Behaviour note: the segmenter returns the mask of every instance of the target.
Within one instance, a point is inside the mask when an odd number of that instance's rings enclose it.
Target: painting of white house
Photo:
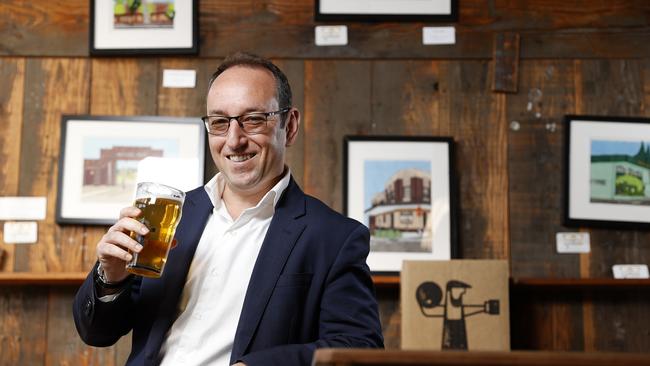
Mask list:
[[[603,203],[633,205],[650,205],[650,141],[629,141],[591,140],[590,187],[590,202],[595,203]]]

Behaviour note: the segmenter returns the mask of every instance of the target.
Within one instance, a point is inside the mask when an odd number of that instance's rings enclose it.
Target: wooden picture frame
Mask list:
[[[564,213],[563,221],[566,226],[588,226],[604,228],[633,229],[650,229],[650,119],[638,117],[581,116],[575,115],[564,116],[565,136],[565,166]]]
[[[136,8],[130,8],[128,0],[90,0],[89,43],[90,55],[97,56],[140,55],[198,55],[198,41],[199,37],[198,22],[198,0],[191,0],[181,1],[167,0],[160,2],[152,2],[143,0],[141,5]]]
[[[185,191],[201,186],[204,180],[205,126],[199,118],[189,118],[146,116],[127,117],[107,116],[83,116],[63,115],[61,123],[61,144],[59,161],[58,190],[56,212],[56,222],[60,224],[111,225],[117,220],[121,208],[131,205],[137,182],[150,181],[166,184]]]
[[[316,0],[315,9],[315,21],[338,21],[397,22],[456,22],[458,18],[458,0],[384,0],[380,2],[373,0]]]
[[[344,165],[343,178],[344,213],[369,227],[370,233],[370,252],[367,262],[373,274],[398,275],[404,260],[447,260],[456,257],[457,245],[456,215],[457,199],[454,160],[454,140],[448,137],[355,136],[346,136],[344,142]]]

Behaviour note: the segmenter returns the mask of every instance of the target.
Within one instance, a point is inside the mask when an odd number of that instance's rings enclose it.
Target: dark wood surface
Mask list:
[[[568,2],[560,0],[493,1],[475,0],[459,1],[459,22],[441,24],[456,26],[456,44],[449,46],[426,46],[422,44],[422,27],[440,25],[428,23],[373,23],[347,22],[349,42],[347,47],[317,47],[314,43],[314,26],[327,23],[314,21],[314,2],[310,0],[219,1],[215,0],[202,0],[200,4],[200,56],[205,57],[222,57],[236,50],[251,50],[268,57],[285,58],[389,58],[490,59],[492,55],[492,41],[494,32],[521,31],[521,58],[587,58],[650,57],[650,49],[646,46],[650,31],[647,20],[650,4],[643,0],[598,2],[583,0]],[[89,2],[85,0],[70,0],[63,7],[59,2],[8,0],[0,3],[0,13],[5,15],[5,24],[0,42],[0,54],[27,56],[64,56],[73,57],[88,56],[88,30]]]
[[[315,352],[313,364],[317,366],[392,365],[487,365],[491,366],[506,365],[593,366],[600,365],[650,365],[650,359],[644,354],[598,353],[556,352],[525,352],[521,351],[507,352],[471,351],[473,352],[451,351],[394,351],[355,349],[320,349]]]
[[[515,283],[511,313],[513,349],[650,351],[647,282],[610,281],[612,264],[650,263],[649,232],[565,227],[561,224],[564,132],[561,122],[563,114],[648,116],[650,98],[649,2],[643,1],[477,0],[460,1],[460,19],[455,24],[458,43],[452,46],[422,46],[421,33],[422,23],[348,23],[350,42],[346,47],[315,47],[313,41],[313,2],[307,0],[201,1],[201,53],[199,57],[139,57],[87,58],[88,0],[62,2],[8,0],[0,3],[0,82],[0,195],[47,196],[47,219],[39,222],[39,243],[19,246],[0,243],[0,350],[0,365],[57,363],[56,357],[69,364],[123,364],[130,347],[128,337],[112,348],[99,350],[79,345],[70,312],[73,289],[58,286],[70,272],[80,280],[95,261],[95,247],[106,227],[59,226],[54,223],[59,153],[59,126],[61,114],[200,116],[203,112],[208,77],[227,53],[242,49],[274,57],[293,83],[294,103],[302,112],[301,135],[287,155],[293,173],[303,189],[339,211],[342,207],[342,142],[346,134],[367,135],[451,136],[457,144],[459,254],[465,258],[509,258]],[[494,38],[497,33],[520,34],[517,92],[506,94],[492,91]],[[399,283],[390,277],[377,277],[377,293],[387,348],[400,348]],[[555,233],[576,230],[591,233],[591,254],[556,254]],[[197,70],[197,88],[169,89],[161,87],[161,72],[169,67]],[[210,176],[217,170],[209,163],[206,171]],[[13,281],[22,285],[7,287]]]

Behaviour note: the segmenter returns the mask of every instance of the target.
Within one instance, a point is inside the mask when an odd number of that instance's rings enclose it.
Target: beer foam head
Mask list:
[[[162,184],[151,182],[140,182],[137,186],[135,199],[146,198],[152,198],[152,204],[158,198],[163,198],[165,199],[178,201],[182,203],[184,201],[185,193],[182,191],[172,187]]]

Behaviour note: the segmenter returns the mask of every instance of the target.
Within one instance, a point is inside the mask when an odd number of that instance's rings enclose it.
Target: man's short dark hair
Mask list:
[[[287,108],[292,106],[292,92],[286,75],[274,64],[269,60],[256,55],[244,52],[238,52],[231,55],[227,56],[210,78],[208,89],[209,90],[216,78],[226,70],[235,66],[246,66],[256,68],[264,68],[272,73],[276,82],[277,96],[279,107],[279,109]]]

